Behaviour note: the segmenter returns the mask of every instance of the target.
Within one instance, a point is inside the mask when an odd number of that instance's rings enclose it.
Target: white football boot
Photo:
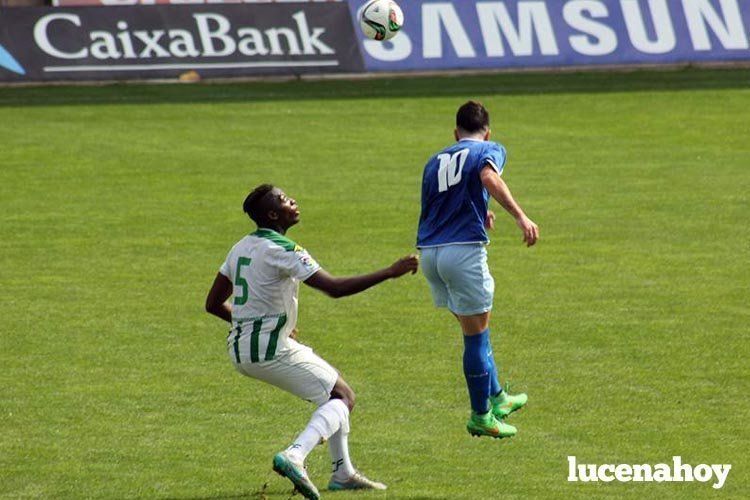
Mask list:
[[[368,479],[364,475],[357,471],[345,481],[342,482],[332,477],[328,485],[328,489],[332,491],[347,490],[359,490],[363,489],[386,490],[387,486],[385,484]]]

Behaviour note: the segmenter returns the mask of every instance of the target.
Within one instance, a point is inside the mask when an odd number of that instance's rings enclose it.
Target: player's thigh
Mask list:
[[[240,372],[246,375],[268,383],[308,401],[321,405],[330,399],[331,393],[339,377],[337,370],[319,356],[310,348],[290,340],[291,347],[273,360],[256,363],[242,363],[236,367]]]
[[[447,307],[448,303],[448,288],[438,272],[438,258],[441,247],[437,248],[427,248],[421,250],[420,261],[420,266],[429,284],[434,303],[436,307]]]
[[[438,271],[447,285],[449,309],[456,314],[466,316],[481,314],[491,310],[494,298],[494,280],[489,272],[486,249],[484,245],[453,245],[444,247],[437,264]]]

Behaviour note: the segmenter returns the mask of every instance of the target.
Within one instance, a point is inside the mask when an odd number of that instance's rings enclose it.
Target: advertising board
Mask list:
[[[193,70],[207,77],[262,75],[288,75],[363,71],[362,60],[346,4],[333,2],[242,5],[157,6],[141,7],[15,8],[0,12],[0,80],[9,81],[79,80],[165,78],[174,77],[185,71]]]

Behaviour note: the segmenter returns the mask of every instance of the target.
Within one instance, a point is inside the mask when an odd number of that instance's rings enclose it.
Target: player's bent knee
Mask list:
[[[342,378],[339,378],[333,388],[331,392],[331,399],[339,399],[343,401],[348,407],[350,412],[352,411],[355,405],[356,396],[354,392]]]
[[[355,405],[355,401],[354,394],[344,394],[335,392],[331,392],[331,399],[338,399],[342,401],[346,405],[350,412],[354,411],[353,410]]]

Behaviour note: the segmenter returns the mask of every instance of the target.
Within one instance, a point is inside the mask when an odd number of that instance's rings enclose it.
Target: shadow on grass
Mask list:
[[[305,500],[302,496],[293,491],[291,488],[270,488],[268,481],[256,490],[251,492],[219,493],[214,495],[204,496],[171,497],[167,500],[238,500],[243,499],[252,500],[289,499],[298,500],[296,499]]]
[[[171,497],[166,500],[270,500],[274,499],[295,500],[304,500],[303,496],[288,488],[269,487],[269,483],[265,483],[254,492],[238,493],[218,493],[214,495],[207,496],[183,497]],[[448,497],[438,496],[433,497],[429,496],[405,496],[410,500],[448,500]],[[336,498],[337,494],[341,498],[348,497],[347,492],[331,492],[325,491],[325,497]],[[387,492],[381,492],[369,491],[373,493],[385,494]]]
[[[267,491],[269,492],[257,492],[242,494],[218,494],[214,496],[185,497],[173,498],[167,500],[270,500],[274,499],[295,500],[304,500],[304,497],[299,494],[293,494],[290,492]],[[449,497],[435,496],[437,497],[423,496],[405,496],[410,500],[448,500]],[[343,493],[334,492],[334,493],[326,492],[326,498],[330,497],[335,498],[335,495]],[[346,495],[338,497],[344,499]]]
[[[204,103],[362,99],[457,96],[462,99],[477,96],[504,95],[626,92],[637,91],[658,91],[744,89],[750,88],[750,69],[697,69],[689,68],[669,71],[643,70],[608,72],[555,73],[530,73],[383,78],[344,80],[269,81],[195,84],[114,84],[98,86],[8,87],[0,87],[0,107],[74,105],[103,105]]]

